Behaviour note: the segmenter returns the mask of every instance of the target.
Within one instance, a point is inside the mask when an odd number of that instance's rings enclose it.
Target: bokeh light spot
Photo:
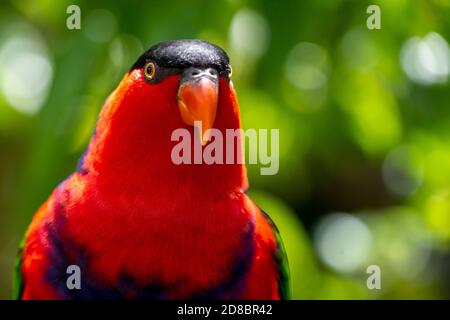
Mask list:
[[[32,115],[38,112],[46,101],[53,74],[53,69],[50,57],[43,42],[38,36],[33,33],[27,35],[18,33],[12,35],[3,42],[0,54],[0,64],[2,67],[0,70],[0,89],[7,102],[15,109],[20,112],[25,114]]]
[[[401,64],[408,77],[416,83],[427,85],[428,84],[443,83],[447,82],[448,77],[450,70],[450,53],[448,43],[442,36],[435,32],[431,32],[424,38],[415,37],[411,38],[404,44],[400,54]]]
[[[290,83],[299,89],[304,90],[311,90],[319,88],[325,85],[328,79],[327,72],[328,67],[327,62],[327,54],[325,50],[317,44],[306,42],[302,42],[295,46],[290,52],[287,58],[285,66],[285,71],[286,77]]]
[[[347,213],[336,213],[327,216],[319,223],[314,233],[314,244],[321,260],[329,266],[339,272],[352,272],[359,268],[368,256],[372,245],[372,237],[371,233],[365,224],[359,219]]]
[[[269,43],[269,27],[264,17],[257,12],[250,9],[242,9],[234,15],[230,26],[229,37],[231,50],[237,54],[243,56],[256,59],[262,56],[265,52]]]

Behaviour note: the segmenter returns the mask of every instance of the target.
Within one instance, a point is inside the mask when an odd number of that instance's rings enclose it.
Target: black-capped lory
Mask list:
[[[195,136],[196,121],[202,124],[200,148],[207,148],[210,142],[207,130],[213,128],[225,134],[226,129],[240,129],[239,107],[230,77],[231,69],[228,56],[223,49],[206,41],[194,40],[174,40],[157,44],[141,55],[107,99],[102,109],[93,135],[76,171],[60,184],[36,213],[27,232],[17,261],[15,297],[21,299],[283,299],[288,297],[288,269],[286,257],[277,228],[267,215],[255,205],[246,193],[248,183],[245,165],[240,161],[222,164],[180,164],[173,161],[173,148],[178,143],[171,138],[175,129],[184,128]],[[79,269],[79,284],[76,288],[68,285],[71,265]],[[238,140],[233,149],[234,160],[242,154],[242,143]]]

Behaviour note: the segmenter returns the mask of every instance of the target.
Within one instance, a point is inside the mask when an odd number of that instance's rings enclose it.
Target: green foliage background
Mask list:
[[[5,84],[0,91],[0,298],[9,298],[14,260],[18,245],[33,214],[55,186],[74,170],[77,161],[87,144],[102,103],[141,52],[156,42],[169,39],[196,38],[209,40],[225,48],[232,59],[234,85],[238,93],[244,128],[280,128],[280,170],[276,176],[260,176],[258,164],[248,166],[251,188],[251,194],[279,225],[289,256],[293,281],[293,296],[297,299],[366,299],[449,298],[450,294],[450,93],[447,78],[424,83],[408,75],[401,63],[406,42],[415,36],[422,40],[434,33],[448,43],[450,32],[450,0],[411,0],[359,1],[355,0],[217,1],[63,1],[49,0],[37,1],[15,0],[0,2],[0,88],[2,75],[9,66],[1,53],[11,38],[26,36],[42,47],[51,65],[52,74],[48,95],[34,112],[20,111],[7,97]],[[361,249],[353,228],[347,228],[335,237],[337,254],[330,253],[336,261],[349,256],[358,259],[351,268],[343,269],[323,258],[317,245],[321,234],[317,225],[337,212],[346,213],[337,216],[355,219],[371,240]],[[380,266],[382,274],[382,290],[369,290],[366,286],[366,267],[372,264]],[[382,30],[367,30],[367,7],[373,3],[381,7]],[[71,3],[81,7],[81,30],[68,30],[66,9]],[[358,248],[364,251],[354,256]]]

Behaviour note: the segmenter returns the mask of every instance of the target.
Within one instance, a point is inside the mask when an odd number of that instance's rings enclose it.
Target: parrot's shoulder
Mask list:
[[[278,228],[275,223],[266,212],[259,208],[260,220],[264,226],[260,227],[260,234],[264,241],[273,241],[274,245],[271,255],[277,267],[278,277],[278,284],[279,294],[281,299],[287,299],[290,297],[289,268],[287,256],[285,248]]]
[[[19,249],[17,253],[14,267],[13,284],[12,299],[17,300],[21,298],[23,290],[23,279],[21,270],[22,264],[23,259],[22,258],[25,239],[26,238],[23,238],[19,247]]]
[[[54,200],[54,192],[43,205],[38,210],[35,214],[30,225],[27,230],[22,240],[17,253],[13,279],[13,299],[22,299],[27,285],[25,280],[26,274],[30,274],[37,270],[36,265],[40,263],[42,259],[42,252],[47,236],[44,231],[44,228],[48,221],[52,219]]]

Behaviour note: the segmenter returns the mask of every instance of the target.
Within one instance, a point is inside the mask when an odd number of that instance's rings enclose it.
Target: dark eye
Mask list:
[[[144,72],[145,76],[148,80],[152,80],[153,79],[155,75],[156,69],[154,62],[150,61],[146,63],[144,67]]]

